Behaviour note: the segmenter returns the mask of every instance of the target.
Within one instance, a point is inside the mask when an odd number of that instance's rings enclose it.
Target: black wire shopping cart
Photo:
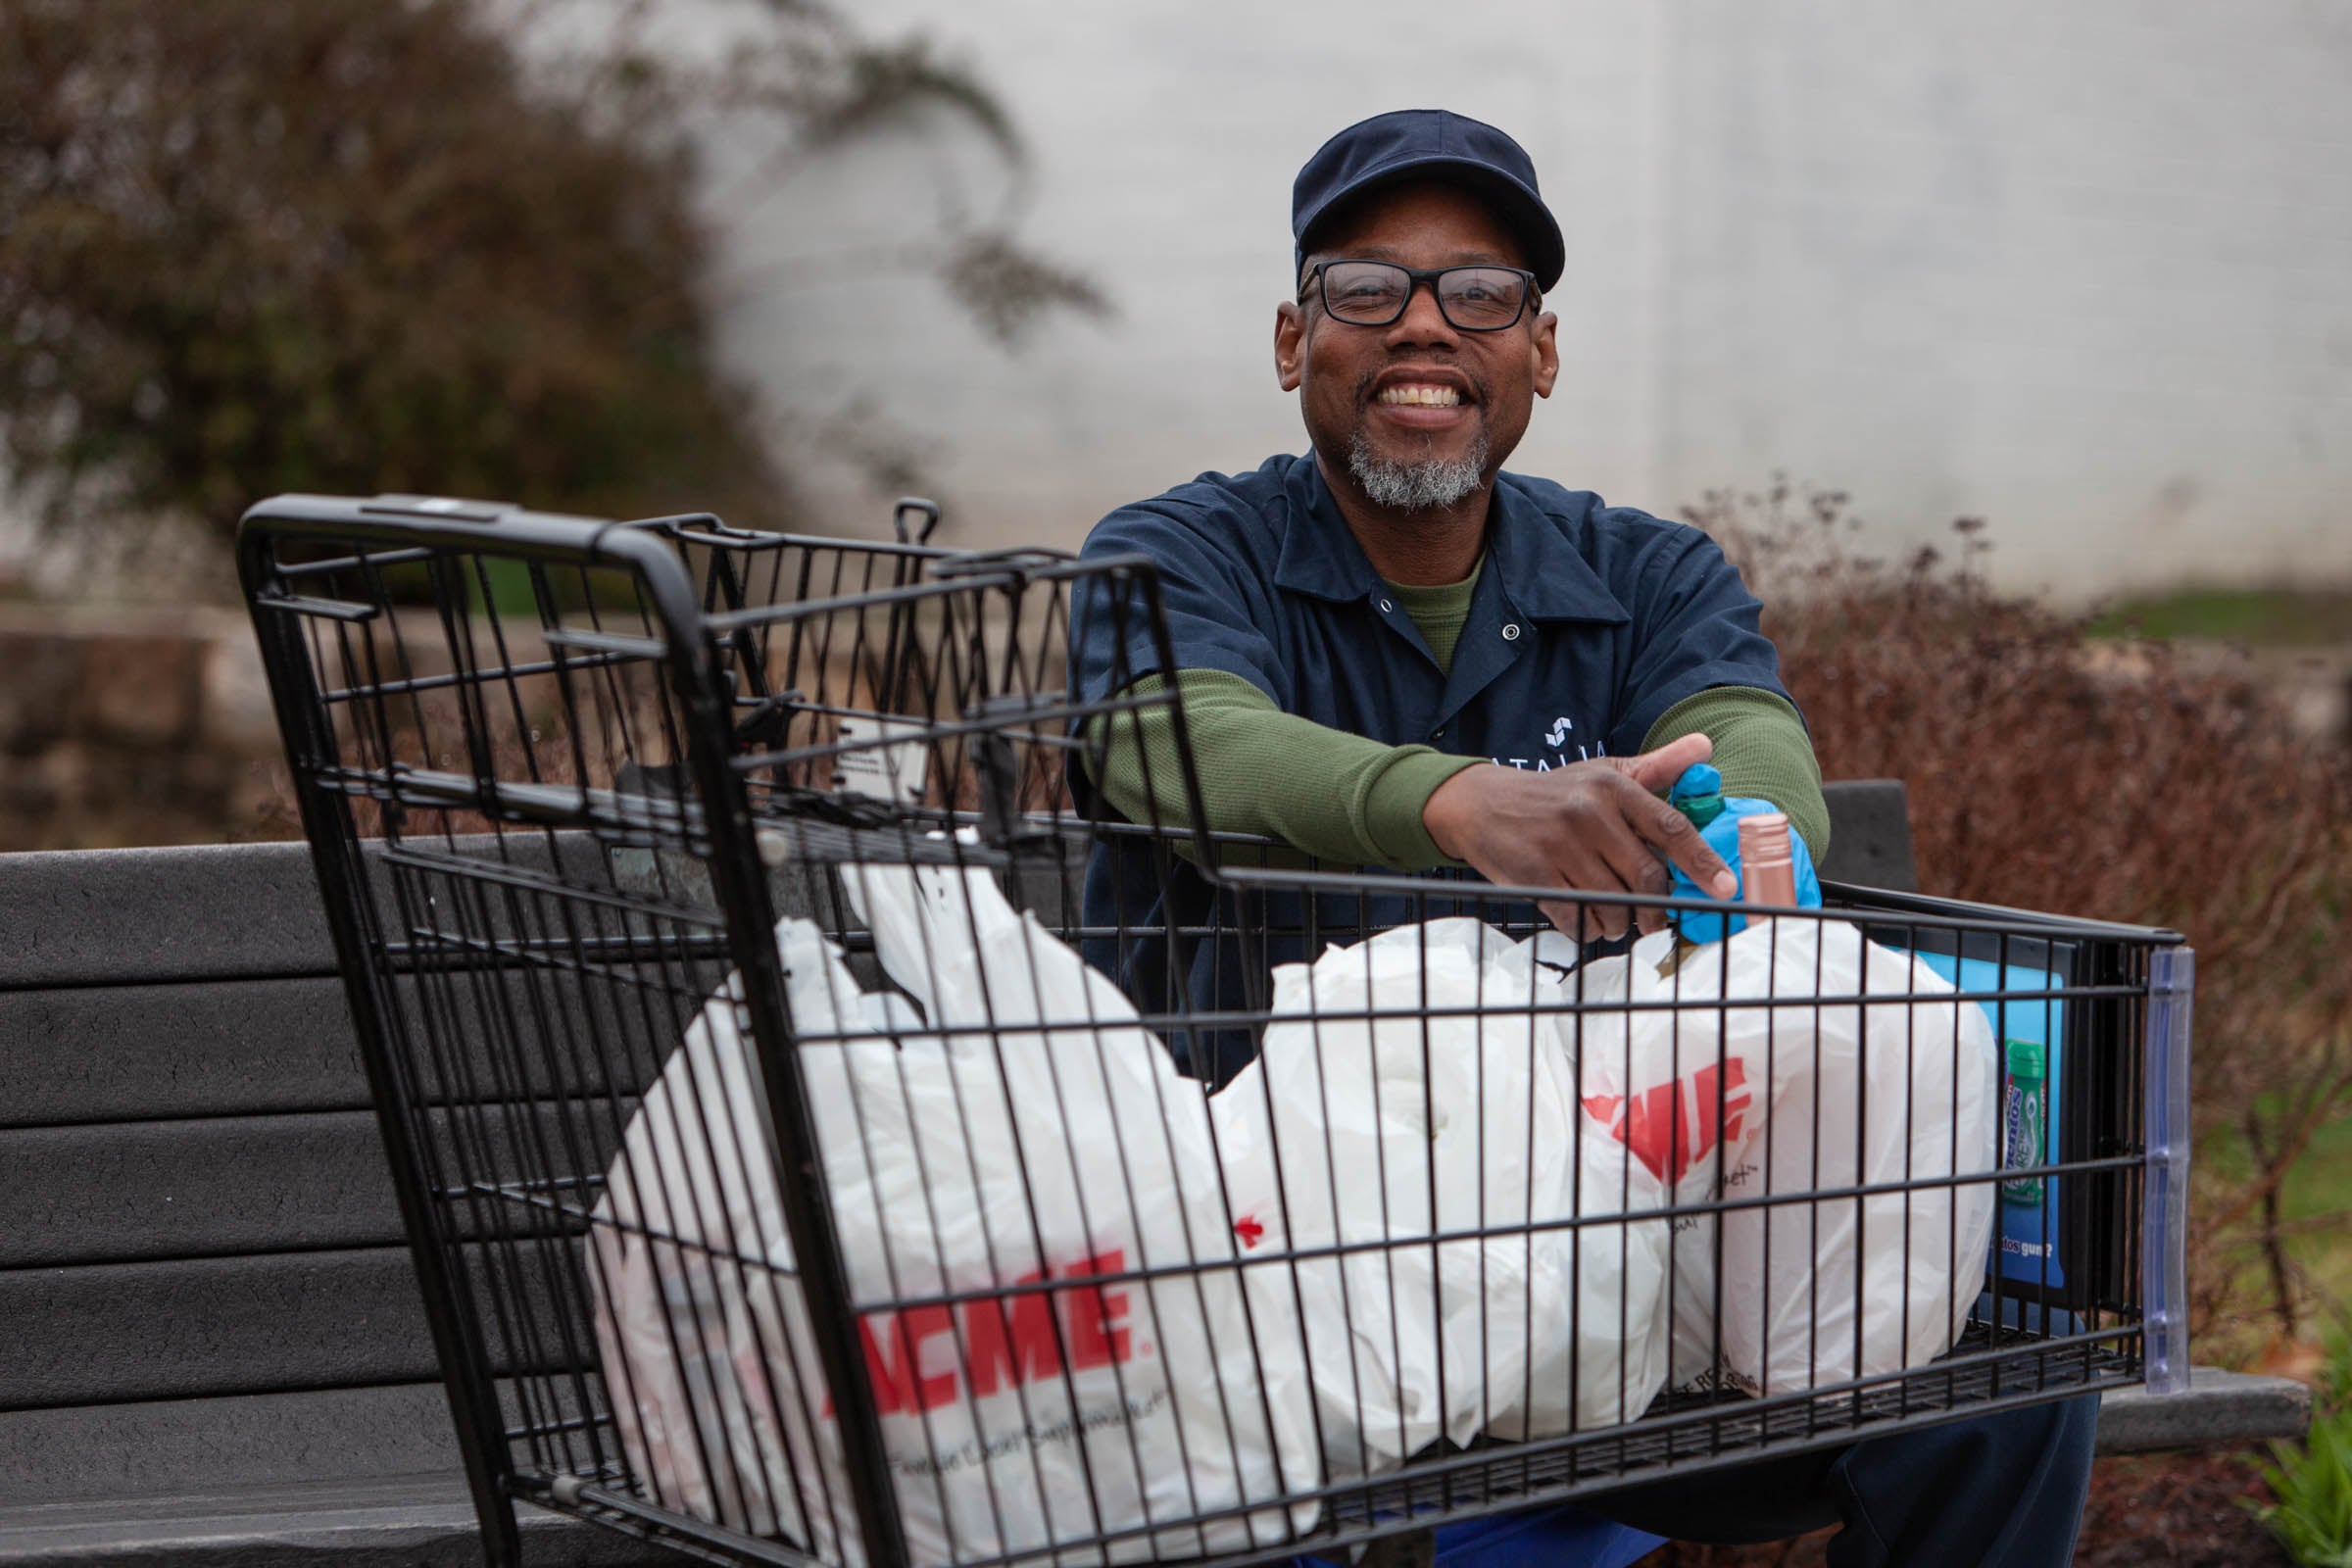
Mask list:
[[[619,524],[434,499],[290,497],[247,514],[239,562],[491,1562],[517,1562],[516,1501],[570,1511],[715,1562],[934,1564],[1323,1557],[1406,1531],[1992,1408],[2184,1379],[2185,1092],[2192,956],[2172,933],[1833,886],[1825,910],[1767,910],[1731,942],[1580,953],[1536,913],[1540,890],[1321,869],[1272,845],[1205,833],[1181,702],[1136,677],[1174,666],[1150,563],[804,538],[686,516]],[[1115,747],[1132,743],[1142,805],[1121,815],[1095,797]],[[1110,651],[1106,699],[1075,699],[1068,667],[1077,647]]]

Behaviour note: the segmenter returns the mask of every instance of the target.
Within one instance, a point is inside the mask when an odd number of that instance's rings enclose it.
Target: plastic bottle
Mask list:
[[[2046,1047],[2036,1042],[2010,1040],[2003,1044],[2009,1077],[2004,1109],[2004,1168],[2028,1168],[2043,1164],[2046,1142]],[[2038,1176],[2011,1179],[2001,1183],[2001,1195],[2005,1202],[2022,1206],[2035,1206],[2043,1200],[2043,1179]]]

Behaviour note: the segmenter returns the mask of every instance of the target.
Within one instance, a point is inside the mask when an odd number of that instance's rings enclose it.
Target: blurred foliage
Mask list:
[[[752,394],[718,368],[706,282],[713,243],[694,206],[694,135],[763,120],[781,168],[882,126],[943,112],[1017,161],[1014,128],[985,89],[913,39],[873,40],[813,0],[752,0],[732,6],[732,44],[712,60],[657,48],[652,7],[608,0],[0,0],[0,459],[51,527],[190,515],[223,530],[252,500],[276,491],[423,491],[522,500],[543,508],[623,515],[709,507],[749,521],[777,520],[789,503]],[[1045,310],[1102,308],[1086,281],[1027,254],[1001,230],[943,233],[919,258],[991,332],[1008,340]]]
[[[2250,1359],[2266,1337],[2293,1342],[2307,1329],[2308,1286],[2290,1256],[2281,1189],[2352,1097],[2352,772],[2342,752],[2297,734],[2275,697],[2241,674],[2191,666],[2161,644],[2096,642],[2081,621],[1995,592],[1982,574],[1983,523],[1961,519],[1953,556],[1928,549],[1903,562],[1861,554],[1845,496],[1780,483],[1759,494],[1715,493],[1688,514],[1727,546],[1764,602],[1787,684],[1806,712],[1825,777],[1904,779],[1922,889],[1938,895],[2179,929],[2198,951],[2191,1120],[2196,1138],[2242,1148],[2243,1159],[2199,1163],[2192,1187],[2191,1285],[2201,1330],[2220,1330],[2229,1352]],[[2349,1217],[2308,1216],[2339,1245]]]
[[[2277,1446],[2274,1462],[2262,1471],[2278,1502],[2261,1510],[2261,1517],[2297,1564],[2309,1568],[2352,1568],[2352,1415],[2340,1413],[2316,1417],[2306,1442],[2299,1446]]]
[[[2259,1298],[2266,1284],[2276,1296],[2275,1273],[2282,1273],[2298,1299],[2307,1298],[2315,1307],[2307,1320],[2298,1312],[2296,1343],[2270,1334],[2258,1368],[2304,1377],[2312,1363],[2311,1330],[2328,1323],[2352,1324],[2352,1246],[2347,1246],[2347,1216],[2352,1216],[2352,1114],[2339,1114],[2318,1124],[2307,1147],[2278,1183],[2275,1204],[2263,1212],[2262,1223],[2277,1230],[2276,1258],[2267,1252],[2244,1265],[2252,1293]],[[2194,1149],[2195,1180],[2235,1184],[2249,1179],[2256,1167],[2256,1157],[2243,1135],[2233,1126],[2210,1125]],[[2261,1108],[2265,1117],[2276,1119],[2286,1108],[2268,1096]]]

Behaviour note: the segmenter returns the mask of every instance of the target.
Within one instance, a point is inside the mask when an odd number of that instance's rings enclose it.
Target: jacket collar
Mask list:
[[[1569,517],[1540,506],[1520,480],[1507,473],[1497,477],[1488,535],[1489,568],[1482,575],[1494,578],[1517,612],[1535,619],[1624,623],[1632,618],[1570,540]],[[1346,522],[1310,452],[1294,460],[1284,487],[1287,508],[1274,581],[1279,588],[1336,602],[1357,601],[1371,596],[1381,580]]]

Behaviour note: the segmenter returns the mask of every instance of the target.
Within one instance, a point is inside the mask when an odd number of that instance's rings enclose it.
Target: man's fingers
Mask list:
[[[1549,901],[1539,903],[1538,908],[1557,929],[1581,943],[1592,939],[1592,933],[1587,929],[1586,912],[1581,905]]]
[[[1555,927],[1581,944],[1601,940],[1614,940],[1624,934],[1623,908],[1612,910],[1596,906],[1557,902],[1544,902],[1538,905],[1539,909]],[[1619,917],[1613,928],[1604,917],[1613,913]]]
[[[1689,766],[1708,760],[1712,754],[1712,739],[1700,733],[1686,736],[1656,750],[1628,759],[1611,759],[1618,770],[1651,794],[1662,794]]]
[[[1737,877],[1687,817],[1663,801],[1645,796],[1630,809],[1643,838],[1656,847],[1669,862],[1681,868],[1698,888],[1725,900],[1735,896],[1739,886]]]
[[[1624,815],[1607,825],[1607,831],[1593,834],[1584,846],[1595,864],[1590,885],[1600,891],[1623,891],[1638,895],[1663,895],[1671,884],[1664,864],[1643,834],[1637,813],[1659,803],[1638,789],[1621,784],[1615,790],[1622,798],[1618,805]],[[1613,909],[1612,913],[1632,913]]]
[[[1510,858],[1476,865],[1490,881],[1501,885],[1565,888],[1580,891],[1621,892],[1603,863],[1582,845],[1572,841],[1534,845],[1521,841]],[[1537,906],[1558,929],[1580,941],[1622,933],[1626,911],[1621,907],[1606,909],[1564,901],[1542,900]]]
[[[1672,892],[1672,881],[1666,864],[1644,846],[1645,873],[1642,882],[1634,890],[1651,896],[1666,896]],[[1644,935],[1664,928],[1668,921],[1667,911],[1645,906],[1635,911],[1637,927]]]
[[[1586,893],[1617,894],[1626,891],[1626,883],[1594,839],[1584,834],[1546,835],[1526,846],[1533,858],[1520,881],[1533,886],[1556,886]],[[1623,906],[1608,906],[1547,902],[1539,906],[1560,929],[1584,942],[1597,936],[1613,938],[1623,933],[1630,913]],[[1627,826],[1620,823],[1616,835],[1642,855],[1647,854]]]
[[[1628,824],[1618,819],[1604,832],[1589,832],[1552,849],[1552,868],[1570,887],[1586,894],[1640,894],[1644,877],[1644,862],[1656,866],[1656,858]],[[1617,902],[1607,906],[1587,906],[1582,937],[1603,936],[1612,942],[1624,935],[1634,911]]]
[[[1551,905],[1545,909],[1555,925],[1582,943],[1599,940],[1615,941],[1625,934],[1628,924],[1625,907],[1589,905]]]

